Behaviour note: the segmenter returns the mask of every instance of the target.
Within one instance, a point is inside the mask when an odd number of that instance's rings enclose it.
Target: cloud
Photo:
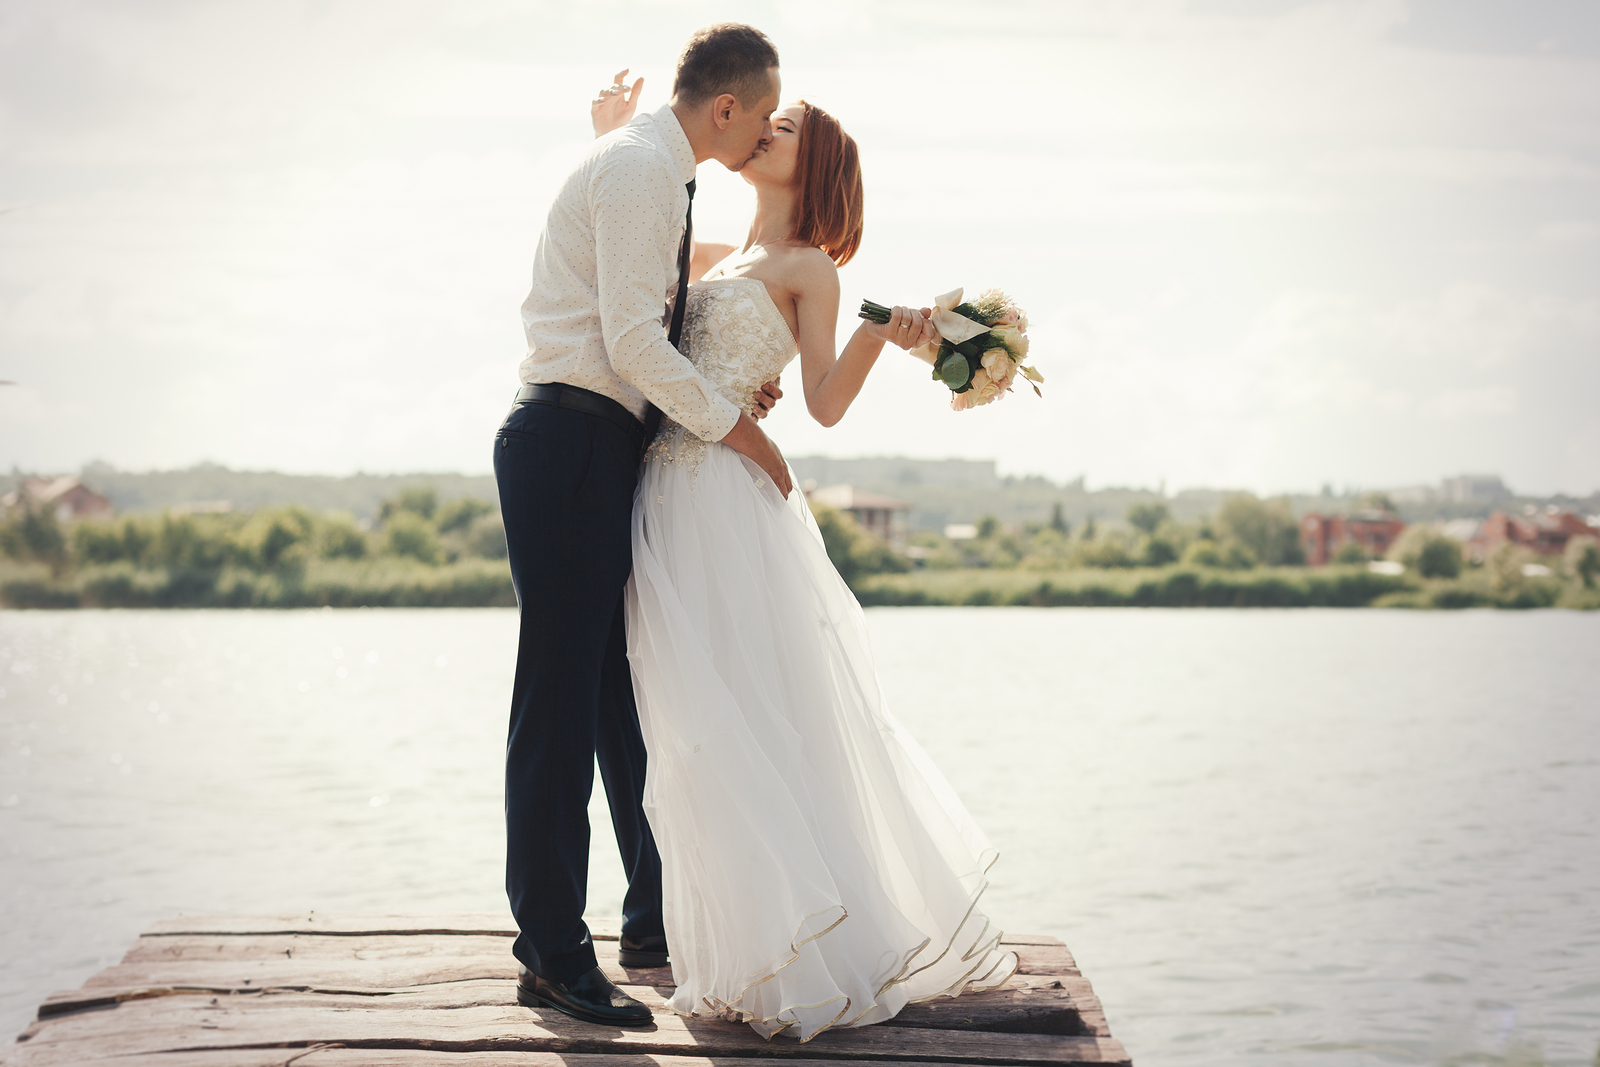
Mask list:
[[[1433,145],[1369,146],[1325,157],[1320,166],[1329,173],[1367,177],[1396,177],[1448,182],[1502,182],[1591,181],[1600,176],[1600,167],[1562,156],[1535,153],[1519,150],[1456,148]]]
[[[1537,445],[1551,411],[1582,427],[1575,402],[1593,378],[1600,262],[1590,218],[1594,193],[1595,65],[1570,58],[1470,54],[1400,41],[1410,6],[1399,3],[1006,2],[987,8],[976,30],[970,3],[858,2],[844,34],[795,3],[750,9],[783,50],[786,88],[833,109],[861,143],[868,188],[863,254],[842,273],[841,346],[850,336],[855,299],[924,300],[955,285],[1006,287],[1033,311],[1047,393],[952,417],[923,367],[885,354],[850,418],[830,432],[809,423],[796,386],[770,425],[787,450],[997,456],[1005,469],[1136,483],[1285,485],[1427,479],[1470,462],[1532,484],[1574,464]],[[0,426],[0,464],[23,455],[62,468],[99,454],[125,465],[219,461],[300,469],[485,468],[484,436],[502,410],[522,345],[516,312],[550,191],[587,140],[585,101],[624,64],[647,76],[646,108],[664,100],[677,41],[719,12],[711,2],[620,2],[605,9],[517,0],[151,3],[21,0],[0,10],[0,203],[27,205],[0,216],[0,377],[25,380],[54,412],[88,380],[117,384],[84,411],[36,423],[27,442]],[[735,241],[747,233],[750,192],[741,180],[708,164],[695,207],[699,233]],[[1443,413],[1515,395],[1489,434]],[[892,31],[919,63],[912,73],[881,64],[883,33]],[[974,146],[954,153],[931,144],[932,123]],[[929,76],[971,67],[974,48],[991,56],[972,76]],[[546,61],[545,40],[584,40]]]
[[[1376,324],[1401,355],[1433,359],[1460,368],[1488,368],[1530,356],[1553,343],[1572,345],[1575,354],[1600,335],[1600,299],[1589,297],[1566,297],[1549,294],[1518,297],[1497,288],[1480,284],[1455,284],[1431,298],[1408,301],[1380,315]]]
[[[1579,245],[1592,243],[1600,238],[1600,226],[1592,222],[1577,220],[1568,220],[1542,224],[1536,231],[1537,240],[1547,244],[1562,245]]]
[[[1449,390],[1423,403],[1420,410],[1423,415],[1430,418],[1448,420],[1478,419],[1509,415],[1518,409],[1518,391],[1510,386],[1492,385],[1477,388]]]

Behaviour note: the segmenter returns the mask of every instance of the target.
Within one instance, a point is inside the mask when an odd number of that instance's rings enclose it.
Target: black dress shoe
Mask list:
[[[670,964],[667,941],[664,935],[637,938],[624,935],[620,938],[618,954],[619,962],[624,967],[644,968],[664,967]]]
[[[519,1004],[528,1007],[553,1009],[583,1021],[603,1025],[633,1026],[650,1024],[652,1017],[650,1009],[618,988],[596,967],[568,983],[551,982],[536,975],[519,965],[517,997]]]

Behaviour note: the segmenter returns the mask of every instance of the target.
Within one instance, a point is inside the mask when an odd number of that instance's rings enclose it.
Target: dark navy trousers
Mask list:
[[[545,404],[523,403],[514,406],[495,437],[494,466],[520,613],[520,635],[508,734],[505,792],[508,896],[520,932],[512,951],[529,970],[552,981],[569,982],[597,965],[584,918],[590,838],[587,808],[598,761],[629,886],[624,902],[623,932],[635,938],[663,935],[660,858],[642,808],[646,760],[626,653],[622,592],[631,567],[630,514],[639,468],[638,439],[601,416]]]

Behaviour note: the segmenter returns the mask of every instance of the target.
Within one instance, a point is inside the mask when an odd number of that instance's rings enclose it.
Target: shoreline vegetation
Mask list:
[[[1464,559],[1460,546],[1429,526],[1414,526],[1389,553],[1388,573],[1375,572],[1361,551],[1344,551],[1328,567],[1305,567],[1289,504],[1236,494],[1200,522],[1180,524],[1159,503],[1130,506],[1125,524],[1097,531],[1092,519],[1072,531],[1058,510],[1051,522],[1003,525],[991,517],[977,522],[973,537],[955,540],[925,530],[912,536],[908,555],[893,551],[838,510],[813,506],[830,557],[864,606],[947,606],[1535,608],[1600,609],[1600,550],[1592,540],[1575,541],[1564,557],[1538,557],[1508,545],[1477,562]],[[61,523],[48,513],[16,509],[0,523],[0,606],[15,609],[137,608],[515,607],[503,528],[493,505],[472,496],[441,502],[432,488],[412,487],[383,502],[374,522],[297,506],[261,508],[252,512],[189,513],[176,510]]]

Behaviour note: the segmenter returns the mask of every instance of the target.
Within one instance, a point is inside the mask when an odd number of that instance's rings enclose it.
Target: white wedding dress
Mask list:
[[[648,758],[645,808],[662,856],[665,920],[676,990],[669,1003],[675,1011],[747,1022],[766,1037],[786,1030],[805,1040],[830,1027],[864,1025],[890,1018],[909,1002],[1003,984],[1015,970],[1016,957],[998,946],[1000,933],[976,907],[996,854],[937,768],[886,708],[874,673],[863,612],[831,563],[801,492],[784,500],[759,468],[722,444],[706,444],[668,420],[650,448],[634,505],[632,574],[627,589],[628,650]],[[686,355],[722,394],[747,411],[762,383],[775,378],[798,348],[761,280],[727,277],[690,288],[683,336]]]

